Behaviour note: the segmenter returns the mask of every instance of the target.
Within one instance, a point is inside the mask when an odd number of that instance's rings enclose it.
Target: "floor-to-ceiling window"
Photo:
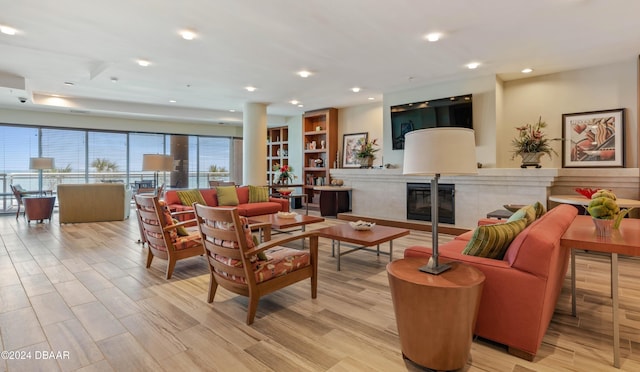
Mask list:
[[[17,206],[9,186],[11,184],[19,184],[27,190],[37,190],[39,186],[39,171],[29,169],[29,160],[33,157],[50,157],[54,159],[54,169],[42,171],[43,189],[55,191],[57,184],[67,183],[121,182],[128,185],[138,181],[154,179],[155,172],[142,170],[143,154],[161,154],[172,155],[171,138],[176,136],[188,138],[184,143],[188,147],[186,152],[188,176],[179,187],[208,187],[208,179],[228,179],[233,162],[231,154],[231,139],[226,137],[190,136],[165,134],[42,127],[34,127],[0,124],[0,212],[7,212]],[[175,174],[179,161],[174,161],[175,168],[171,171],[158,173],[158,183],[171,187],[171,175]]]

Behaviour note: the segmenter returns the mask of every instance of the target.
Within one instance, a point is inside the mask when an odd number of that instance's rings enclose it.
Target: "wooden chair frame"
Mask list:
[[[245,238],[245,231],[236,208],[229,208],[209,207],[194,203],[194,209],[202,239],[205,247],[210,270],[210,280],[207,301],[212,304],[218,285],[234,293],[248,297],[249,302],[246,322],[248,326],[253,323],[256,313],[259,299],[263,296],[302,280],[309,278],[311,282],[311,297],[315,299],[317,295],[318,249],[318,236],[315,232],[297,233],[281,239],[264,242],[253,248],[249,249]],[[310,238],[310,266],[279,276],[257,284],[250,260],[251,257],[274,247],[305,238]],[[213,258],[213,253],[242,261],[242,267],[232,267],[223,264]],[[235,230],[226,230],[213,227],[204,221],[218,221],[234,224]],[[213,243],[213,238],[228,241],[237,242],[239,249],[227,248]],[[216,272],[214,268],[235,276],[245,278],[246,284],[236,282]]]
[[[170,279],[177,261],[199,255],[203,255],[205,251],[201,242],[195,246],[183,249],[176,249],[170,234],[172,230],[176,230],[180,226],[196,223],[195,219],[184,221],[171,225],[167,225],[159,200],[157,196],[141,195],[134,195],[134,199],[136,204],[136,210],[143,236],[142,241],[147,247],[148,251],[146,267],[149,268],[154,257],[157,257],[168,261],[166,272],[166,279]],[[157,234],[162,234],[162,238],[158,238],[148,233],[153,232]],[[144,221],[158,221],[158,226]],[[155,246],[165,247],[165,250],[154,248]]]

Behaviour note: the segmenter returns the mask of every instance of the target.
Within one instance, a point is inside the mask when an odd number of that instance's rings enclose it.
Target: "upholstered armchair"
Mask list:
[[[158,196],[140,195],[134,195],[143,243],[146,243],[148,251],[146,267],[149,268],[154,257],[167,260],[166,279],[170,279],[177,261],[204,254],[204,250],[200,236],[197,231],[185,229],[185,225],[194,224],[195,220],[190,220],[176,223],[164,202],[158,200]]]
[[[249,325],[253,323],[260,297],[309,277],[311,284],[311,297],[316,299],[317,293],[318,237],[314,232],[290,235],[282,239],[268,241],[257,245],[252,236],[248,218],[239,216],[237,208],[210,207],[194,203],[195,213],[210,269],[210,280],[208,294],[208,303],[213,302],[218,285],[232,292],[248,297],[249,301],[246,323]],[[282,244],[306,238],[310,238],[310,250],[306,251],[283,247]]]

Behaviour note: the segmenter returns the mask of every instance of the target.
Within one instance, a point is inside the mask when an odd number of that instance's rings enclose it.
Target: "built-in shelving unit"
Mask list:
[[[273,169],[276,164],[283,165],[289,165],[288,129],[287,125],[282,127],[276,127],[267,129],[267,184],[272,185],[276,183],[277,171],[273,171]]]
[[[302,180],[304,184],[303,190],[307,195],[308,202],[313,204],[317,203],[317,198],[314,198],[314,186],[330,184],[330,176],[329,169],[334,166],[337,160],[338,139],[337,132],[338,128],[337,113],[337,109],[333,108],[328,108],[307,112],[303,116],[303,126],[302,130],[303,136],[303,169]]]

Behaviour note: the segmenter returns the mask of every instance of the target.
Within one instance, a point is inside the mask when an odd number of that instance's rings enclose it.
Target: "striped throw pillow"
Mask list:
[[[536,212],[536,219],[540,218],[540,217],[546,213],[546,209],[545,206],[538,201],[534,203],[533,206]]]
[[[268,187],[262,186],[255,186],[249,185],[249,203],[268,202],[269,200],[269,191]]]
[[[475,230],[471,239],[467,244],[462,254],[495,259],[502,259],[508,247],[518,234],[526,228],[527,222],[525,217],[515,221],[498,224],[478,226]]]
[[[195,202],[203,205],[207,205],[199,190],[195,189],[191,190],[185,190],[177,191],[177,195],[183,205],[190,206]]]
[[[523,207],[518,210],[511,216],[509,218],[506,222],[512,222],[520,219],[525,217],[527,226],[536,220],[536,210],[533,205],[528,205]]]

